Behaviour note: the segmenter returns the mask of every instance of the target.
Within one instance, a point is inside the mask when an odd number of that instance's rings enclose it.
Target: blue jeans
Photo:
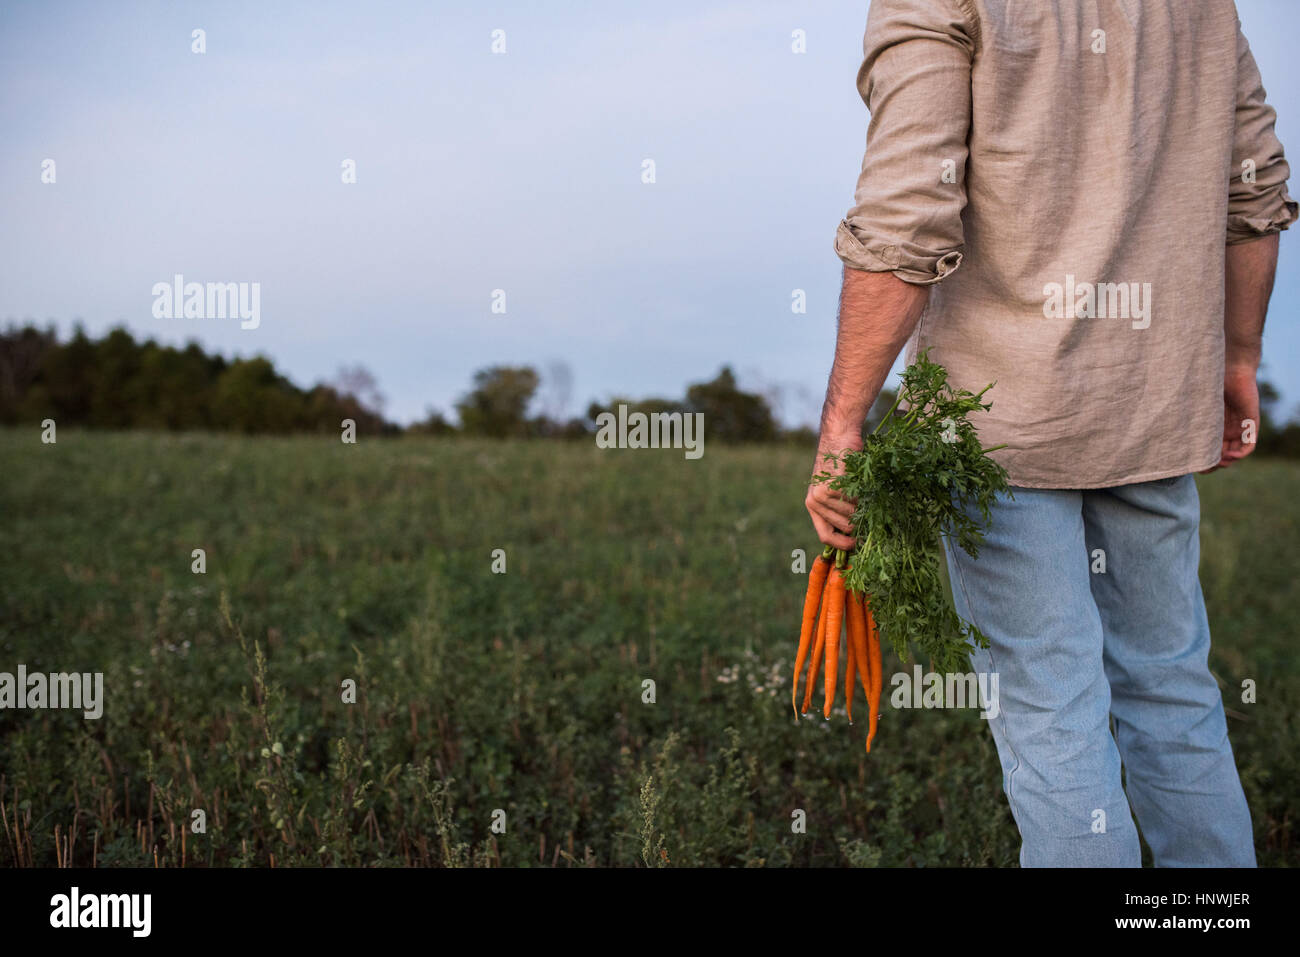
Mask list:
[[[1199,500],[1193,475],[1096,490],[1013,489],[1014,499],[999,498],[977,560],[951,543],[946,548],[957,613],[981,627],[991,647],[972,650],[971,670],[998,674],[998,713],[989,721],[1003,771],[1003,787],[1022,838],[1021,866],[1140,867],[1142,854],[1129,803],[1158,866],[1255,866],[1252,825],[1228,739],[1222,697],[1207,664],[1210,635],[1199,578]]]

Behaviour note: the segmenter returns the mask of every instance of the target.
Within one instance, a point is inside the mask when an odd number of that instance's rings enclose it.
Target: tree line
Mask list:
[[[96,340],[79,327],[63,342],[54,329],[27,325],[0,330],[0,425],[34,424],[48,418],[63,426],[112,429],[200,430],[274,434],[301,432],[337,433],[343,419],[353,419],[362,434],[396,435],[403,432],[484,437],[590,438],[599,412],[624,402],[630,411],[703,412],[709,438],[727,441],[772,441],[789,437],[812,440],[811,429],[783,430],[762,395],[741,391],[731,370],[724,366],[714,380],[689,386],[684,400],[613,398],[607,407],[592,402],[585,417],[564,417],[554,410],[532,413],[542,377],[530,366],[496,366],[475,372],[470,388],[455,404],[457,423],[436,411],[405,428],[383,417],[384,400],[373,375],[360,366],[341,368],[333,380],[302,389],[279,372],[269,358],[228,359],[207,353],[193,340],[181,348],[136,339],[125,328],[115,328]]]
[[[147,340],[138,343],[126,329],[117,328],[94,340],[79,327],[68,341],[60,343],[53,328],[43,330],[29,325],[0,332],[0,423],[15,425],[52,419],[59,425],[113,429],[204,430],[251,433],[338,432],[342,418],[355,419],[359,431],[393,434],[402,430],[365,405],[361,396],[327,383],[303,390],[278,373],[271,361],[263,357],[230,360],[207,353],[194,341],[179,349]]]
[[[454,426],[438,412],[411,427],[412,431],[439,434],[460,434],[498,438],[589,438],[594,432],[598,415],[625,405],[628,413],[703,413],[708,438],[725,441],[766,442],[787,439],[813,439],[811,429],[782,429],[764,397],[740,389],[731,368],[724,366],[713,380],[688,386],[684,399],[614,397],[607,403],[590,402],[584,417],[558,418],[546,413],[529,415],[542,379],[533,367],[494,366],[475,372],[470,390],[455,404],[459,425]]]
[[[589,439],[595,432],[597,415],[626,404],[629,413],[703,413],[708,439],[739,442],[793,441],[812,445],[816,437],[813,429],[781,427],[764,395],[740,389],[732,370],[724,365],[713,380],[689,385],[682,399],[616,397],[604,404],[590,403],[584,416],[564,417],[555,401],[535,413],[542,376],[531,366],[495,366],[475,372],[469,388],[455,404],[456,423],[435,410],[405,429],[383,417],[384,400],[374,376],[360,365],[340,369],[333,380],[302,389],[283,376],[266,357],[228,359],[207,353],[193,340],[181,349],[135,338],[119,327],[94,340],[78,327],[67,341],[60,341],[54,329],[27,325],[0,330],[0,425],[34,424],[50,417],[62,426],[113,429],[203,430],[280,434],[296,432],[337,433],[343,419],[355,420],[359,433],[375,435],[419,434],[509,438]],[[1279,392],[1268,382],[1260,381],[1261,413],[1258,453],[1300,458],[1300,419],[1278,420]],[[869,431],[893,402],[894,392],[884,389],[863,429]],[[568,371],[560,367],[553,376],[564,378]]]

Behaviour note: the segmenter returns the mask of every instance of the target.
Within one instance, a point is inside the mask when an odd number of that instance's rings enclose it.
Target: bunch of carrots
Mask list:
[[[847,632],[845,681],[846,709],[851,724],[855,677],[860,679],[869,706],[869,724],[865,750],[869,752],[876,732],[883,681],[879,633],[866,595],[845,588],[846,553],[827,546],[810,571],[794,673],[792,701],[796,716],[807,713],[819,672],[824,672],[824,716],[829,720],[836,695],[842,630]],[[800,673],[806,661],[808,666],[801,712],[796,703]]]

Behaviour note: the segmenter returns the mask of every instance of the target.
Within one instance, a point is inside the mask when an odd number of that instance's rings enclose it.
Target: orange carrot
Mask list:
[[[846,614],[848,618],[848,644],[855,660],[859,678],[863,688],[865,698],[870,699],[871,662],[868,653],[867,625],[865,606],[863,596],[858,593],[850,593]],[[852,692],[850,676],[846,692],[851,696]]]
[[[797,687],[800,673],[810,646],[818,616],[818,612],[826,579],[832,563],[826,555],[820,555],[815,560],[810,573],[803,611],[801,631],[792,684],[792,708],[798,718],[799,712],[796,703]]]
[[[835,694],[838,674],[840,639],[844,616],[846,591],[841,570],[835,566],[829,574],[826,587],[825,601],[828,605],[826,616],[824,697],[824,718],[830,719]]]
[[[871,701],[871,655],[867,653],[867,607],[865,599],[861,594],[854,594],[850,600],[849,610],[845,613],[849,615],[849,636],[853,641],[853,652],[858,661],[858,679],[862,681],[862,695]]]
[[[883,682],[883,672],[879,631],[869,607],[867,613],[869,655],[872,663],[869,702],[869,728],[865,750],[870,751],[872,741],[876,733]]]
[[[819,616],[813,650],[809,660],[808,671],[805,682],[805,692],[802,705],[802,713],[806,714],[811,703],[812,690],[820,669],[825,638],[825,634],[827,603],[824,594]]]
[[[854,694],[854,685],[857,669],[857,660],[855,649],[853,631],[855,627],[852,611],[853,593],[849,592],[847,596],[845,649],[846,649],[845,685],[846,701],[846,712],[850,724],[852,724],[852,706]]]

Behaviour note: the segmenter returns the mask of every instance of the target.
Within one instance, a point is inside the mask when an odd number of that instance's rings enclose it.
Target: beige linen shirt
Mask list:
[[[992,410],[972,416],[984,445],[1007,444],[993,456],[1007,468],[1013,485],[1043,488],[1095,488],[1156,479],[1210,468],[1219,458],[1223,427],[1224,247],[1286,228],[1298,213],[1285,188],[1289,171],[1258,73],[1231,0],[872,0],[857,85],[872,117],[854,206],[836,231],[835,249],[846,265],[935,286],[905,355],[910,363],[920,346],[948,368],[951,382],[975,392],[993,380]]]

